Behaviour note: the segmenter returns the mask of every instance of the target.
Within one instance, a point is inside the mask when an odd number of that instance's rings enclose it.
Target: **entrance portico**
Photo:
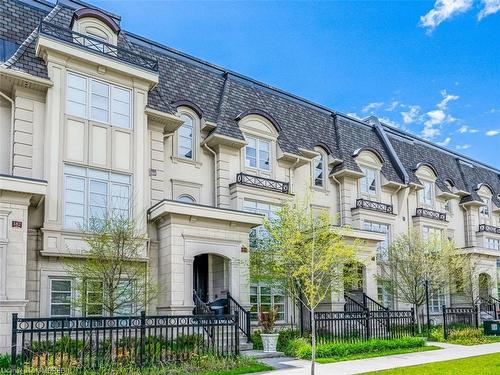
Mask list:
[[[158,313],[179,314],[190,314],[194,307],[192,296],[193,289],[202,294],[202,299],[212,301],[225,296],[228,292],[245,307],[249,307],[248,236],[251,229],[263,223],[263,216],[256,214],[174,201],[165,200],[149,209],[149,219],[153,226],[150,231],[152,237],[158,240],[158,294],[156,309]]]

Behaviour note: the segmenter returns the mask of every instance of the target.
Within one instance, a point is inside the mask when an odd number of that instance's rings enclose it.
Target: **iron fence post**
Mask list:
[[[145,342],[145,311],[141,311],[141,317],[140,336],[140,367],[142,368],[144,364],[144,360]]]
[[[17,333],[18,317],[18,313],[13,313],[12,316],[12,327],[11,348],[11,366],[12,372],[14,375],[17,371],[16,367],[17,363]]]
[[[413,337],[415,334],[415,310],[412,306],[411,311],[411,333]]]
[[[247,341],[248,343],[252,342],[251,333],[251,318],[249,310],[245,318],[246,318],[247,336]]]
[[[448,336],[447,327],[446,308],[446,306],[444,305],[442,306],[443,316],[443,335],[445,340],[447,340]]]
[[[235,354],[238,355],[239,355],[240,351],[239,350],[239,311],[237,310],[235,310],[234,315],[234,320],[235,338]]]
[[[367,339],[368,341],[371,337],[370,320],[370,311],[367,309],[365,309],[364,312],[365,312],[366,322],[366,333]]]
[[[477,329],[479,326],[479,310],[477,305],[475,305],[474,309],[474,313],[475,325]]]

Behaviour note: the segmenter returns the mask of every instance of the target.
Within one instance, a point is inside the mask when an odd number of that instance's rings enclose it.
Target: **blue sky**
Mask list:
[[[88,0],[93,4],[122,15],[122,28],[169,46],[345,113],[360,117],[375,114],[387,122],[496,167],[500,168],[500,0],[375,1],[285,2],[227,2],[113,1]]]

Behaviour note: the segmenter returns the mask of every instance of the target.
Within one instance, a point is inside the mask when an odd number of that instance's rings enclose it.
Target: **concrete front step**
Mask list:
[[[265,352],[261,350],[247,350],[243,351],[242,349],[241,354],[242,355],[258,359],[277,358],[284,357],[284,353],[280,352],[275,352],[271,353]]]

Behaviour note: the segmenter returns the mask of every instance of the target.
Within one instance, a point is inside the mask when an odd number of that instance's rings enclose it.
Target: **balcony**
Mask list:
[[[478,232],[487,232],[496,234],[500,234],[500,228],[490,225],[484,224],[480,224],[479,227]]]
[[[356,208],[361,208],[378,212],[392,214],[393,212],[393,205],[369,200],[360,198],[356,200]]]
[[[42,21],[39,26],[38,30],[40,35],[61,41],[89,51],[90,52],[99,54],[130,65],[155,72],[158,72],[158,60],[148,58],[124,48],[118,47],[93,37],[70,30],[70,29]]]
[[[416,209],[416,212],[415,216],[418,217],[422,217],[436,220],[445,221],[446,221],[446,213],[444,213],[432,210],[425,208],[420,207]]]
[[[236,184],[247,186],[255,187],[276,192],[288,194],[289,192],[289,182],[283,182],[267,178],[251,175],[241,172],[236,175]]]

